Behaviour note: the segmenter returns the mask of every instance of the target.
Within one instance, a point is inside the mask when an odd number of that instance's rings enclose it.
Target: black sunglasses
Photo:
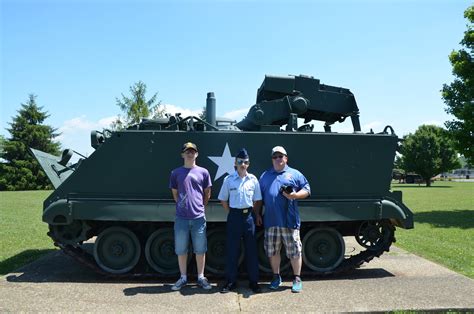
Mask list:
[[[249,163],[249,161],[247,160],[242,160],[238,159],[237,162],[238,165],[242,165],[243,164],[248,165]]]
[[[284,157],[284,155],[276,155],[272,156],[272,159],[280,159]]]

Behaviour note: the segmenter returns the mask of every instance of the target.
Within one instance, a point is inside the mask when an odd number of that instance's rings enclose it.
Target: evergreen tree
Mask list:
[[[161,101],[157,101],[157,92],[151,98],[147,100],[145,95],[147,88],[146,84],[140,81],[130,87],[131,97],[127,97],[123,93],[121,99],[116,98],[116,103],[125,114],[125,118],[120,116],[112,123],[111,128],[115,130],[119,130],[124,129],[132,125],[140,123],[143,118],[157,118],[164,117],[165,109],[161,108]]]
[[[36,95],[30,94],[26,103],[22,104],[17,116],[14,117],[9,129],[10,137],[4,142],[2,154],[0,155],[4,162],[0,164],[0,190],[25,190],[46,189],[51,188],[50,182],[37,162],[31,155],[28,149],[29,147],[43,151],[57,156],[60,155],[60,144],[53,139],[60,134],[55,133],[56,129],[42,123],[49,116],[46,112],[42,111],[43,107],[38,107],[36,103]]]
[[[415,172],[421,176],[425,181],[427,186],[431,185],[431,178],[436,175],[450,170],[460,166],[451,138],[446,130],[437,126],[431,125],[422,125],[417,129],[415,133],[405,136],[401,148],[402,159],[401,160],[401,168],[408,172]]]
[[[453,82],[449,85],[444,85],[442,91],[442,96],[447,107],[446,112],[453,115],[457,119],[445,122],[445,125],[451,133],[455,141],[454,143],[458,151],[472,164],[474,164],[474,30],[473,26],[474,20],[474,5],[465,10],[464,16],[468,19],[467,32],[466,30],[461,43],[466,49],[451,52],[449,59],[453,67],[452,71],[455,78]]]
[[[3,135],[0,135],[0,156],[2,156],[4,149],[3,149],[5,141],[6,141]]]

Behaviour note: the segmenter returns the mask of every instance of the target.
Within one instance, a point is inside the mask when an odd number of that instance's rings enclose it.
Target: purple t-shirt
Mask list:
[[[204,197],[204,190],[212,185],[208,170],[202,167],[196,166],[192,168],[186,168],[183,166],[173,170],[171,173],[169,187],[169,188],[178,190],[178,196],[176,206],[176,216],[185,219],[197,219],[205,216],[205,211],[203,199]]]

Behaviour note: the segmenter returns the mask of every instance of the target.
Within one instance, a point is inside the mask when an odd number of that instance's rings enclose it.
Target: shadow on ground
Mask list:
[[[60,251],[55,251],[34,262],[17,270],[6,276],[6,280],[13,283],[18,282],[31,282],[35,283],[50,282],[79,283],[110,283],[114,284],[121,283],[157,283],[161,285],[155,287],[145,286],[141,286],[124,290],[124,295],[131,295],[143,293],[153,293],[168,292],[177,278],[173,277],[164,278],[157,275],[151,275],[146,277],[130,278],[113,278],[104,276],[96,273],[92,270],[76,261]],[[327,276],[317,276],[302,272],[302,277],[304,281],[334,280],[359,279],[367,279],[393,277],[393,274],[381,268],[361,268],[343,274]],[[222,284],[224,280],[222,277],[209,275],[208,278],[213,285],[217,284]],[[201,289],[185,289],[181,294],[210,293]],[[263,282],[269,282],[271,279],[271,274],[262,274],[259,279]],[[191,283],[195,282],[196,277],[191,274],[189,279]],[[283,276],[285,281],[292,281],[291,276]],[[244,283],[241,287],[247,287],[247,282],[243,276]],[[214,292],[217,292],[217,288],[213,288]]]
[[[432,225],[436,227],[445,228],[458,228],[467,229],[474,228],[474,210],[460,209],[445,211],[439,211],[419,212],[414,215],[415,222],[420,223],[427,223]]]
[[[123,290],[125,296],[134,296],[138,294],[145,294],[174,293],[179,293],[184,296],[199,294],[207,294],[220,293],[220,289],[223,282],[221,282],[217,285],[213,285],[212,289],[208,290],[204,290],[200,287],[193,283],[191,283],[184,287],[179,291],[172,291],[171,288],[172,284],[167,285],[151,286],[140,286],[131,288],[127,288]],[[240,294],[242,297],[247,298],[255,294],[248,287],[247,281],[239,281],[237,288],[228,294]],[[275,292],[267,288],[267,284],[260,284],[262,291],[260,294]],[[278,289],[280,291],[286,290],[290,290],[291,288],[287,286],[283,286]]]
[[[171,290],[172,283],[162,285],[152,286],[140,286],[129,288],[124,289],[123,292],[125,296],[134,296],[140,294],[150,294],[173,293],[179,293],[184,296],[199,294],[208,294],[219,293],[219,285],[215,285],[215,283],[211,282],[213,285],[212,289],[208,290],[205,290],[193,283],[191,283],[184,287],[179,291],[175,291]]]
[[[26,250],[0,262],[0,276],[7,274],[12,271],[19,268],[23,265],[28,264],[49,253],[56,251],[53,249],[43,249],[39,250]]]
[[[358,280],[391,277],[395,277],[392,273],[380,268],[374,268],[372,269],[356,269],[351,272],[344,274],[328,276],[302,275],[303,282],[345,280]],[[224,282],[221,278],[215,278],[209,275],[210,282],[214,287],[210,290],[204,290],[196,285],[194,280],[189,280],[189,284],[181,289],[178,293],[184,296],[199,294],[205,294],[220,293],[220,288]],[[140,294],[154,294],[176,292],[171,290],[172,283],[154,286],[140,286],[129,288],[123,290],[125,296],[134,296]],[[236,293],[240,295],[244,298],[248,298],[254,294],[251,289],[248,288],[248,282],[243,276],[239,281],[238,286],[235,291],[229,293]],[[262,289],[261,294],[270,293],[276,292],[268,288],[268,283],[271,279],[271,274],[264,274],[260,279],[260,285]],[[283,277],[283,281],[290,284],[293,278],[289,275]],[[292,289],[288,286],[280,286],[279,291]]]
[[[416,184],[399,184],[395,185],[392,185],[392,188],[413,188],[424,188],[428,189],[437,188],[453,188],[452,186],[438,185],[432,185],[429,187],[428,187],[424,184],[420,185]]]

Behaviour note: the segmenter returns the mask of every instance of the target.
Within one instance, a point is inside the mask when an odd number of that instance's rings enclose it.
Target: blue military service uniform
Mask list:
[[[227,218],[226,230],[227,236],[227,242],[226,246],[227,250],[226,259],[226,278],[228,283],[235,283],[237,279],[237,272],[241,239],[244,241],[246,265],[250,283],[257,283],[259,276],[257,249],[255,233],[255,224],[253,214],[253,202],[262,200],[262,197],[258,180],[253,174],[248,173],[245,177],[241,178],[236,170],[233,174],[229,175],[224,179],[218,198],[219,200],[228,202],[230,208]],[[236,158],[248,158],[247,151],[243,149]]]

